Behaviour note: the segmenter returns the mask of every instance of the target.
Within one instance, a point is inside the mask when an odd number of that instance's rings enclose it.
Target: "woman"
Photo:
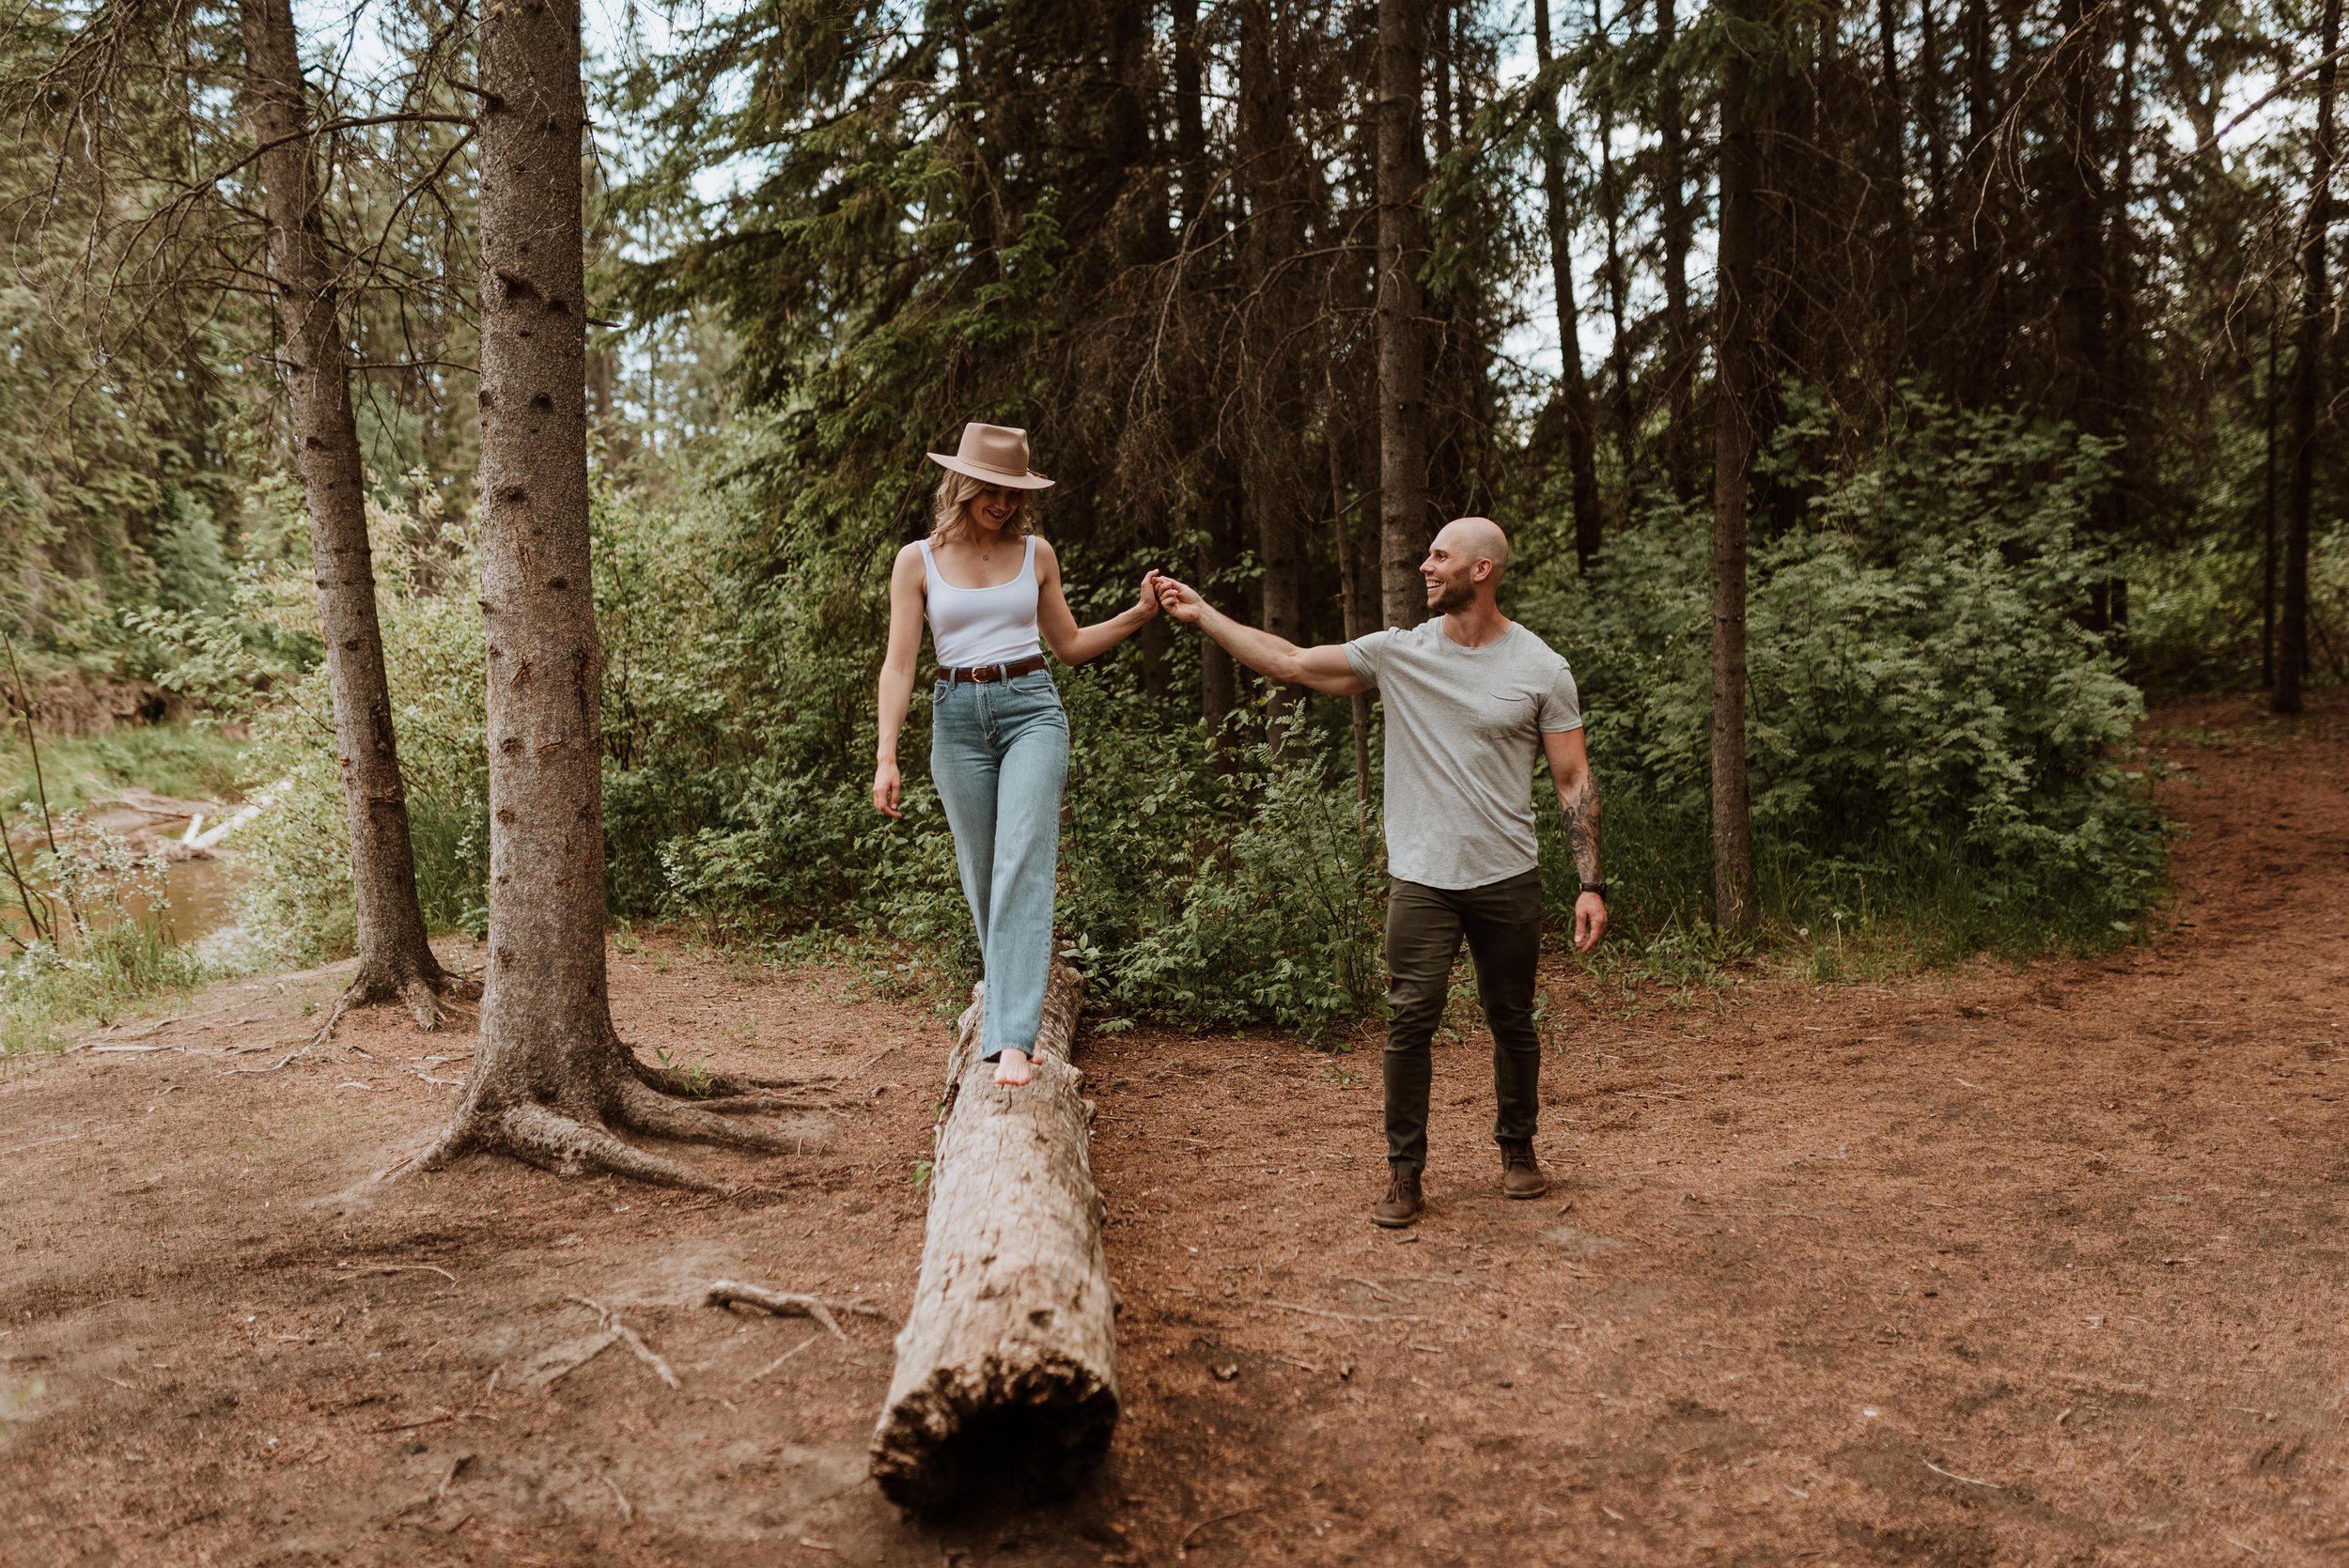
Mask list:
[[[981,1057],[996,1063],[995,1083],[1026,1084],[1050,964],[1059,813],[1069,746],[1066,718],[1038,647],[1039,636],[1062,662],[1075,666],[1109,651],[1159,613],[1156,571],[1144,575],[1137,604],[1109,621],[1080,629],[1065,601],[1055,552],[1029,531],[1028,495],[1053,483],[1030,470],[1026,431],[975,423],[965,426],[957,454],[927,454],[942,469],[930,537],[900,550],[892,571],[889,640],[879,685],[879,745],[872,797],[878,810],[900,817],[896,744],[909,706],[926,617],[940,665],[933,692],[931,770],[954,839],[961,883],[976,926],[987,984]]]

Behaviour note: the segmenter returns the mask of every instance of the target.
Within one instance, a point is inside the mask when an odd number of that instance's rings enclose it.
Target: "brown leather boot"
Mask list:
[[[1419,1170],[1407,1166],[1391,1166],[1391,1183],[1386,1196],[1375,1205],[1372,1216],[1375,1224],[1386,1228],[1405,1228],[1416,1223],[1423,1215],[1424,1207]]]
[[[1548,1180],[1534,1154],[1531,1141],[1500,1141],[1502,1162],[1502,1193],[1507,1198],[1523,1200],[1538,1198],[1547,1193],[1549,1188]]]

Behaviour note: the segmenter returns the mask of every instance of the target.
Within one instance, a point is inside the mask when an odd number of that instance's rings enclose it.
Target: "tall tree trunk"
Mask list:
[[[1179,333],[1175,425],[1188,461],[1200,542],[1195,570],[1203,590],[1217,584],[1235,558],[1236,525],[1230,517],[1235,484],[1212,450],[1217,439],[1212,421],[1204,415],[1206,372],[1190,282],[1191,268],[1184,266],[1174,286],[1186,291],[1175,300]],[[1213,176],[1208,168],[1204,101],[1205,68],[1197,0],[1173,0],[1173,87],[1175,114],[1175,157],[1181,197],[1181,241],[1185,250],[1200,251],[1213,241],[1210,205]],[[1208,639],[1197,639],[1201,662],[1201,714],[1209,737],[1220,737],[1237,701],[1237,669],[1228,653]]]
[[[2050,246],[2059,279],[2056,327],[2058,356],[2055,412],[2087,436],[2109,440],[2114,430],[2109,373],[2109,297],[2103,235],[2108,184],[2097,142],[2097,112],[2104,58],[2103,5],[2091,16],[2087,0],[2058,0],[2056,18],[2060,33],[2053,64],[2061,98],[2048,180],[2052,225]],[[2108,486],[2092,507],[2090,523],[2101,550],[2108,553],[2115,548],[2114,487]],[[2112,628],[2109,578],[2092,583],[2086,622],[2099,631]]]
[[[1388,626],[1411,627],[1424,617],[1425,592],[1417,569],[1429,536],[1425,420],[1426,348],[1420,271],[1426,250],[1421,203],[1426,173],[1422,121],[1422,70],[1429,0],[1378,0],[1377,58],[1377,269],[1376,316],[1378,366],[1381,574],[1382,609]]]
[[[1924,202],[1928,266],[1937,274],[1944,261],[1943,239],[1947,211],[1948,150],[1941,70],[1942,47],[1937,16],[1937,0],[1919,0],[1921,44],[1918,63],[1920,115],[1924,139],[1926,189]]]
[[[2267,347],[2264,400],[2264,458],[2263,468],[2262,629],[2262,687],[2273,689],[2276,678],[2275,649],[2277,622],[2279,442],[2279,391],[2278,349],[2280,333],[2277,313],[2271,313]]]
[[[1880,63],[1878,112],[1880,208],[1885,227],[1889,269],[1888,313],[1894,335],[1888,351],[1894,363],[1905,361],[1906,321],[1912,305],[1914,262],[1906,177],[1906,147],[1908,103],[1898,59],[1899,0],[1877,0]]]
[[[1291,643],[1304,640],[1302,538],[1299,525],[1297,455],[1304,441],[1298,331],[1303,169],[1290,132],[1293,106],[1281,69],[1279,40],[1288,29],[1270,0],[1245,0],[1239,10],[1239,122],[1236,180],[1247,210],[1242,250],[1252,298],[1243,308],[1241,498],[1259,567],[1259,625]],[[1269,714],[1276,718],[1295,712],[1302,702],[1295,690],[1274,683],[1268,691]],[[1274,728],[1271,740],[1280,745],[1282,730]]]
[[[1349,520],[1340,448],[1339,408],[1333,365],[1334,354],[1324,352],[1324,443],[1328,473],[1332,534],[1340,570],[1342,633],[1347,643],[1370,631],[1357,557],[1359,551]],[[1358,691],[1350,698],[1350,735],[1359,801],[1366,805],[1370,799],[1369,739],[1371,714],[1369,694]]]
[[[1658,150],[1661,210],[1659,217],[1665,299],[1665,391],[1671,431],[1667,446],[1668,474],[1674,497],[1685,502],[1695,496],[1697,436],[1693,404],[1695,352],[1688,301],[1688,266],[1692,226],[1687,194],[1683,73],[1674,54],[1677,46],[1673,0],[1657,0],[1658,42],[1664,57],[1657,86]]]
[[[1755,125],[1771,120],[1755,100],[1784,90],[1779,82],[1783,19],[1769,0],[1737,0],[1731,16],[1741,26],[1729,37],[1720,102],[1719,175],[1720,210],[1715,313],[1717,374],[1714,506],[1711,556],[1711,818],[1716,922],[1726,930],[1750,931],[1757,922],[1746,743],[1748,511],[1762,367],[1766,311],[1760,272],[1764,150]],[[1773,29],[1759,61],[1749,55],[1763,26]]]
[[[2279,714],[2299,713],[2309,658],[2309,606],[2308,575],[2318,419],[2324,400],[2324,355],[2330,306],[2328,256],[2332,206],[2330,188],[2335,167],[2334,123],[2341,0],[2325,0],[2317,79],[2318,106],[2310,163],[2310,194],[2301,235],[2302,298],[2296,334],[2293,392],[2292,464],[2287,495],[2279,650],[2271,706]]]
[[[1613,102],[1611,88],[1598,96],[1599,194],[1605,239],[1604,274],[1610,319],[1610,392],[1616,459],[1625,497],[1636,493],[1635,451],[1636,420],[1632,394],[1627,303],[1628,272],[1621,244],[1623,195],[1612,153]],[[1600,53],[1602,75],[1606,74],[1608,54],[1602,0],[1593,0],[1592,16],[1594,45]]]
[[[1572,226],[1565,182],[1566,131],[1560,116],[1560,100],[1554,92],[1548,96],[1541,144],[1548,238],[1559,331],[1562,371],[1560,393],[1565,417],[1575,548],[1579,568],[1588,572],[1596,558],[1603,540],[1595,461],[1595,418],[1579,338],[1579,318],[1572,266]],[[1539,68],[1546,72],[1552,65],[1548,0],[1534,0],[1534,41]]]
[[[585,409],[583,141],[585,125],[577,0],[487,6],[480,15],[481,587],[487,667],[490,835],[488,970],[475,1062],[449,1128],[420,1161],[428,1167],[479,1148],[570,1172],[591,1168],[683,1187],[718,1186],[689,1167],[620,1142],[610,1126],[776,1151],[793,1146],[787,1134],[739,1125],[707,1103],[687,1107],[664,1093],[692,1088],[728,1097],[755,1086],[725,1079],[680,1083],[681,1075],[643,1065],[619,1039],[610,1019],[606,978],[600,667],[590,557]]]
[[[1150,55],[1149,13],[1139,7],[1112,8],[1101,19],[1112,72],[1102,114],[1106,147],[1118,170],[1118,187],[1140,194],[1138,219],[1117,225],[1127,274],[1135,277],[1164,266],[1178,243],[1169,223],[1174,191],[1153,165],[1148,99],[1155,87],[1155,66]],[[1165,616],[1153,616],[1136,634],[1142,691],[1153,704],[1163,703],[1171,692],[1173,634]],[[1164,570],[1172,567],[1171,536],[1180,519],[1175,509],[1162,505],[1147,509],[1139,536],[1149,564]]]
[[[2120,442],[2107,520],[2108,544],[2114,566],[2102,586],[2107,623],[2115,639],[2125,639],[2128,623],[2128,583],[2123,560],[2141,484],[2143,462],[2134,411],[2137,265],[2135,231],[2131,217],[2137,142],[2138,85],[2136,71],[2141,23],[2136,0],[2112,0],[2122,36],[2114,119],[2115,147],[2106,241],[2109,328],[2109,361],[2105,375],[2110,433]]]
[[[2003,206],[1998,188],[1995,128],[1995,42],[1988,0],[1964,0],[1961,22],[1967,66],[1968,121],[1960,206],[1962,273],[1965,293],[1954,315],[1960,324],[1950,339],[1952,380],[1963,404],[1979,407],[1998,397],[2002,391],[2008,342],[2001,265]]]
[[[1434,33],[1429,63],[1433,66],[1432,97],[1432,124],[1437,160],[1449,159],[1454,149],[1454,97],[1453,93],[1455,0],[1429,0],[1428,17]]]
[[[259,144],[273,282],[291,396],[292,435],[305,500],[326,648],[334,731],[349,826],[358,953],[358,972],[330,1015],[322,1038],[350,1007],[402,999],[423,1029],[436,1028],[447,979],[429,946],[420,906],[408,814],[388,690],[366,523],[362,458],[350,396],[350,361],[321,217],[319,182],[296,28],[288,0],[241,0],[241,23],[246,52],[246,116]]]

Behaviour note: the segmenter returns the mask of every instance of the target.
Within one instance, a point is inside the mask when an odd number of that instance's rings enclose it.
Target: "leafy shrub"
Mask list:
[[[1351,779],[1333,779],[1326,749],[1299,723],[1280,752],[1257,749],[1254,778],[1227,774],[1217,780],[1219,811],[1186,815],[1174,800],[1158,816],[1171,826],[1190,815],[1195,837],[1171,864],[1163,850],[1145,862],[1166,873],[1166,895],[1121,951],[1090,955],[1112,1004],[1191,1022],[1224,1026],[1263,1018],[1311,1031],[1366,1011],[1381,995],[1384,865],[1375,814],[1357,800]],[[1091,807],[1108,815],[1126,803],[1112,799]]]
[[[1774,916],[1840,933],[1902,924],[1928,955],[2104,939],[2144,906],[2160,867],[2160,830],[2126,749],[2139,697],[2071,613],[2100,564],[2078,537],[2103,455],[2062,432],[1917,404],[1898,438],[1847,473],[1807,477],[1811,506],[1798,527],[1756,544],[1752,572],[1750,740],[1759,878]],[[894,949],[896,960],[965,983],[979,967],[944,820],[926,775],[926,692],[918,687],[901,745],[906,818],[893,823],[871,810],[872,705],[893,538],[771,483],[764,427],[750,423],[699,476],[653,474],[597,498],[597,598],[604,646],[606,842],[614,914],[695,923],[716,939],[766,944],[821,931]],[[1338,736],[1303,718],[1270,745],[1252,714],[1217,748],[1180,706],[1143,693],[1129,652],[1057,675],[1073,728],[1056,924],[1108,1007],[1202,1025],[1271,1019],[1308,1029],[1371,1008],[1379,993],[1383,862],[1375,812],[1359,807]],[[1528,527],[1510,603],[1574,663],[1586,696],[1618,927],[1681,973],[1722,952],[1709,929],[1707,536],[1702,518],[1662,508],[1619,533],[1588,581]],[[487,898],[480,636],[461,534],[442,527],[432,570],[402,566],[413,528],[382,518],[385,635],[427,908],[435,924],[478,928]],[[261,727],[267,777],[289,780],[284,805],[259,825],[261,928],[280,933],[291,956],[318,957],[350,942],[342,820],[319,671],[282,678]],[[1066,571],[1081,619],[1122,607],[1137,563],[1077,559]],[[1553,807],[1536,813],[1555,930],[1567,920],[1576,881]],[[1197,655],[1188,635],[1174,643],[1178,673]]]
[[[91,1017],[102,1019],[125,1004],[160,992],[194,986],[208,978],[207,967],[195,953],[173,940],[164,862],[68,812],[54,818],[54,849],[45,843],[28,862],[18,861],[24,886],[8,885],[14,952],[0,966],[0,1055],[59,1046],[65,1027]],[[23,901],[39,913],[45,935],[37,935],[22,918]],[[27,811],[25,820],[37,829],[40,820]]]
[[[384,652],[424,913],[432,927],[479,933],[486,922],[488,838],[483,648],[469,541],[455,531],[435,536],[429,556],[417,551],[401,517],[371,512]],[[311,964],[348,955],[356,940],[349,867],[349,829],[333,737],[331,698],[324,661],[289,674],[282,663],[243,677],[217,641],[205,654],[224,689],[266,684],[272,694],[257,711],[250,765],[256,786],[270,790],[274,803],[238,840],[257,870],[248,889],[242,923],[282,962]],[[315,601],[288,603],[282,615],[288,628],[317,628]],[[306,574],[306,563],[295,557],[271,582],[281,586]]]
[[[2105,465],[2095,445],[2003,415],[1954,415],[1923,403],[1902,438],[1846,474],[1821,476],[1803,525],[1754,546],[1750,578],[1749,754],[1759,874],[1771,905],[1791,920],[1833,908],[1867,880],[1947,927],[1953,944],[2028,945],[2033,930],[2094,940],[2144,908],[2162,864],[2160,827],[2128,748],[2142,702],[2104,645],[2074,617],[2102,563],[2079,535]],[[1667,924],[1703,906],[1709,785],[1709,556],[1703,520],[1665,510],[1610,542],[1603,568],[1588,582],[1552,582],[1526,615],[1576,655],[1608,810],[1610,874],[1648,925]]]

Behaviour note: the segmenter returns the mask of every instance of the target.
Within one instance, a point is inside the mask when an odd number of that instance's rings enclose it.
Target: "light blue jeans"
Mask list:
[[[935,683],[930,769],[952,831],[960,878],[978,935],[986,983],[981,1048],[983,1060],[994,1060],[1004,1048],[1031,1051],[1038,1031],[1051,956],[1060,805],[1070,751],[1067,721],[1050,672],[1037,671],[998,683]]]

